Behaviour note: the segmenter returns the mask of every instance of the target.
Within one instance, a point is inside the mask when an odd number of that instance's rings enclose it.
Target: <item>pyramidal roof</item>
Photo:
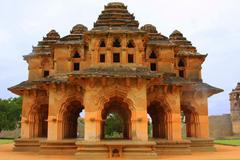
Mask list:
[[[125,29],[138,29],[139,23],[135,18],[133,14],[130,14],[128,10],[127,11],[127,6],[120,2],[111,2],[113,3],[108,3],[104,8],[104,9],[99,16],[97,20],[94,24],[94,26],[93,30],[104,29],[118,29],[116,28]]]

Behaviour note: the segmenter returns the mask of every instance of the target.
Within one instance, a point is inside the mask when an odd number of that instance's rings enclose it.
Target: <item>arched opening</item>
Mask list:
[[[178,63],[179,71],[179,77],[180,77],[184,78],[185,76],[185,70],[184,72],[185,68],[184,70],[185,65],[185,61],[181,58],[181,60],[180,58]]]
[[[30,128],[31,134],[30,132],[31,137],[35,138],[40,137],[47,137],[48,129],[48,121],[47,123],[48,115],[48,105],[46,104],[42,105],[41,105],[35,109],[30,113]]]
[[[112,150],[112,157],[120,157],[120,155],[119,150],[115,148],[115,149]]]
[[[104,40],[101,40],[99,46],[101,48],[107,47],[106,46],[106,45]]]
[[[42,64],[41,62],[42,69],[42,73],[43,77],[48,77],[50,72],[49,73],[51,66],[51,64],[48,59],[43,59]]]
[[[133,40],[129,40],[127,44],[127,48],[135,48],[135,45]]]
[[[182,106],[181,108],[181,112],[182,128],[182,138],[198,137],[196,136],[198,136],[198,132],[199,122],[197,111],[196,113],[193,108],[186,107]]]
[[[153,51],[152,51],[149,57],[149,58],[153,59],[157,59],[157,56],[155,52]]]
[[[62,137],[63,139],[70,138],[84,138],[80,136],[84,134],[80,133],[78,133],[82,130],[84,133],[84,129],[83,131],[84,125],[84,121],[82,117],[84,116],[84,108],[80,102],[78,101],[73,101],[66,105],[62,114]],[[82,126],[83,128],[82,128],[78,128]]]
[[[73,55],[73,58],[80,58],[80,54],[76,51]]]
[[[180,59],[178,63],[178,67],[185,67],[185,63],[183,59]]]
[[[162,105],[160,102],[154,101],[148,107],[147,111],[150,117],[151,117],[152,123],[152,138],[168,139],[168,135],[169,121],[170,111],[168,111],[166,110],[166,106]]]
[[[104,108],[101,113],[102,118],[101,131],[101,139],[131,139],[131,112],[127,103],[123,102],[124,101],[120,98],[111,98],[109,102],[107,102],[104,106]]]
[[[85,51],[89,51],[89,46],[87,42],[85,45],[84,43],[84,49]]]
[[[115,39],[114,39],[113,43],[113,47],[119,48],[120,46],[121,48],[121,43],[119,39],[117,38]]]

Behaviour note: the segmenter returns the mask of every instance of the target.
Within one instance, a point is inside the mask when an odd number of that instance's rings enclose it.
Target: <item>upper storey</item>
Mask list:
[[[174,31],[169,37],[165,36],[158,32],[155,26],[147,24],[139,28],[139,24],[133,15],[128,12],[127,7],[122,3],[114,2],[106,5],[91,30],[81,24],[74,26],[71,30],[69,35],[62,37],[54,30],[51,30],[33,49],[32,53],[24,57],[27,61],[29,65],[29,81],[38,80],[45,77],[60,75],[68,75],[72,73],[84,75],[105,75],[107,76],[121,73],[122,76],[134,75],[137,76],[156,76],[165,73],[170,73],[188,80],[197,81],[201,81],[201,65],[204,61],[206,55],[199,54],[194,46],[178,31]]]

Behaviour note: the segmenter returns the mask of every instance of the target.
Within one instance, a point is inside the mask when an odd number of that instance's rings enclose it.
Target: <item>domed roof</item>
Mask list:
[[[129,13],[126,6],[124,4],[120,2],[111,2],[113,3],[108,3],[104,8],[104,9],[99,16],[97,20],[94,24],[94,28],[92,29],[112,28],[117,27],[138,28],[139,24],[137,20],[136,22],[134,15]]]
[[[82,34],[84,32],[88,31],[87,27],[81,24],[76,24],[78,25],[75,25],[72,29],[70,33],[73,34]]]
[[[185,38],[185,39],[187,38],[183,37],[183,35],[180,31],[176,30],[175,30],[171,33],[170,38],[171,39],[180,39]]]
[[[141,30],[145,31],[149,33],[158,33],[158,32],[156,28],[156,27],[151,24],[145,24],[145,25],[141,27]]]
[[[60,35],[58,33],[58,31],[57,33],[54,29],[52,30],[48,33],[47,33],[46,37],[43,38],[43,40],[59,40],[60,39]]]

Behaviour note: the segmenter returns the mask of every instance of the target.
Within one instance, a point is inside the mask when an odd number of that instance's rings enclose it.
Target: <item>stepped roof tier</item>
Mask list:
[[[186,39],[180,31],[176,30],[170,35],[169,40],[173,43],[180,49],[177,50],[189,50],[194,53],[196,53],[197,52],[196,47],[192,46],[192,43]]]
[[[100,15],[99,16],[97,20],[94,24],[94,26],[93,30],[123,30],[121,29],[128,30],[138,30],[139,22],[136,20],[135,19],[134,15],[129,13],[126,6],[122,3],[118,2],[114,2],[112,3],[108,3],[108,5],[104,7],[104,9]]]
[[[147,44],[150,45],[165,46],[174,46],[174,43],[170,42],[168,38],[157,31],[156,27],[151,24],[147,24],[143,26],[142,25],[141,30],[147,32],[148,36],[149,36],[149,40]]]
[[[39,41],[37,45],[38,46],[34,46],[32,52],[28,55],[24,56],[24,58],[25,58],[36,55],[50,55],[51,53],[51,45],[55,44],[60,38],[60,35],[53,29],[48,33],[47,33],[46,37],[43,37],[42,41]]]

